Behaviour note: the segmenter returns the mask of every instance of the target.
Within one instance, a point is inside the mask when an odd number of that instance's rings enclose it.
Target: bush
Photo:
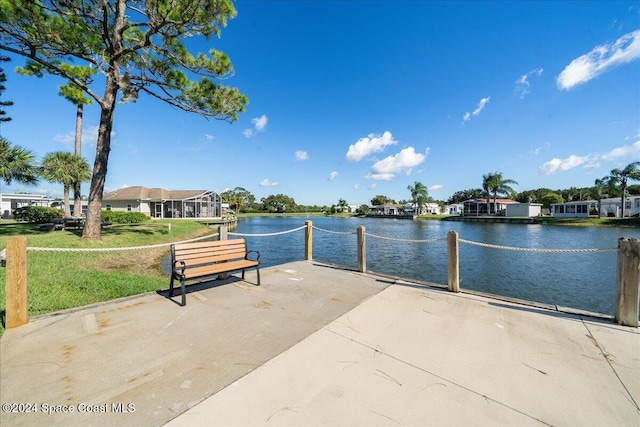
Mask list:
[[[15,209],[13,212],[14,219],[18,221],[22,221],[34,224],[38,224],[52,222],[56,218],[60,217],[62,213],[61,211],[55,208],[40,206],[28,206]]]
[[[141,223],[150,220],[150,217],[140,212],[119,211],[105,210],[101,210],[101,220],[104,222],[110,222],[116,224],[128,224]]]

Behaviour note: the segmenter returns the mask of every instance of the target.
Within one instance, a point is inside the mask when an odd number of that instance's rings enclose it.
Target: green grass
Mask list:
[[[166,289],[168,285],[168,277],[161,272],[161,261],[170,252],[168,247],[110,252],[44,252],[29,250],[27,259],[28,313],[29,317],[151,291]],[[169,243],[214,233],[217,231],[194,221],[176,221],[155,221],[139,224],[110,226],[102,231],[102,241],[96,242],[81,239],[81,230],[63,231],[41,231],[38,226],[0,221],[0,250],[5,248],[9,236],[26,236],[28,247],[65,248],[118,248]],[[5,316],[5,292],[6,272],[0,271],[0,335],[4,332]]]
[[[542,217],[535,218],[536,222],[541,224],[556,225],[588,226],[607,226],[630,227],[640,227],[640,218],[626,218],[622,219],[618,218],[564,218]]]

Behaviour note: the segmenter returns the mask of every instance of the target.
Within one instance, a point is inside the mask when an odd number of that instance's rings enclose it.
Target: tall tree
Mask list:
[[[414,214],[416,211],[419,216],[422,212],[422,208],[428,201],[429,196],[427,187],[421,182],[415,181],[413,186],[409,185],[407,188],[411,194],[411,198],[414,209]]]
[[[0,179],[9,186],[14,180],[22,184],[33,185],[37,183],[39,179],[38,170],[36,163],[35,157],[31,151],[16,145],[14,146],[7,140],[0,136]]]
[[[608,178],[612,186],[619,186],[621,194],[621,217],[624,218],[625,199],[629,180],[640,180],[640,161],[636,161],[631,163],[621,170],[619,169],[613,169]]]
[[[495,180],[495,174],[491,173],[483,175],[482,189],[485,195],[486,199],[486,204],[487,214],[491,214],[490,201],[492,188],[493,188]]]
[[[83,232],[83,238],[101,239],[101,204],[107,170],[115,108],[119,97],[121,102],[135,101],[141,92],[161,100],[178,109],[233,123],[248,102],[247,98],[235,89],[215,82],[233,75],[233,67],[225,53],[212,49],[207,53],[191,54],[185,40],[200,36],[207,38],[220,35],[221,30],[236,12],[231,0],[59,0],[2,0],[0,11],[0,48],[27,58],[27,68],[60,76],[74,84],[97,103],[100,109],[100,117],[95,160],[89,194],[87,218]],[[92,84],[85,83],[69,70],[70,62],[98,70],[105,77]]]
[[[41,174],[43,178],[50,182],[59,183],[63,185],[64,199],[64,210],[66,217],[71,215],[69,199],[69,191],[77,181],[87,181],[90,177],[90,168],[88,162],[83,158],[68,152],[59,151],[46,154],[42,161],[41,168]],[[73,212],[78,215],[77,211]]]
[[[509,184],[517,185],[518,183],[511,179],[505,179],[501,172],[496,172],[491,175],[490,173],[491,177],[488,181],[489,189],[493,195],[494,203],[494,209],[493,207],[494,214],[497,214],[497,195],[508,195],[513,193],[516,191]]]
[[[0,123],[10,121],[11,117],[7,116],[7,113],[2,108],[13,105],[13,101],[2,101],[2,94],[6,89],[4,83],[7,81],[6,76],[2,67],[0,67]],[[0,55],[0,62],[6,62],[10,60],[10,58],[2,55]]]
[[[340,198],[338,203],[337,206],[338,210],[342,213],[346,212],[345,211],[349,212],[350,210],[349,206],[346,200],[342,198]]]

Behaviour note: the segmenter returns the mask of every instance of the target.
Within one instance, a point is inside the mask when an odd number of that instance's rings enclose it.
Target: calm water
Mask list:
[[[569,249],[616,248],[619,237],[640,237],[640,229],[608,227],[569,227],[494,223],[490,224],[438,221],[420,221],[385,219],[305,217],[253,217],[240,219],[235,233],[250,234],[262,234],[286,231],[303,226],[306,220],[311,220],[315,227],[336,232],[353,233],[345,235],[313,230],[313,259],[356,268],[356,231],[358,226],[364,226],[366,232],[367,270],[406,278],[443,284],[447,284],[447,241],[435,243],[411,243],[383,240],[369,235],[411,240],[445,239],[449,230],[458,231],[460,239],[506,246],[549,249]],[[616,252],[596,253],[571,253],[565,254],[520,252],[486,248],[460,242],[460,287],[469,289],[533,301],[570,307],[613,315],[616,281]],[[261,262],[265,267],[304,259],[304,229],[293,233],[265,237],[247,236],[248,248],[261,251]]]

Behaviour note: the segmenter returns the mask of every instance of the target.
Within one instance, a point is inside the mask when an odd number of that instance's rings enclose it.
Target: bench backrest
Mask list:
[[[247,252],[245,239],[231,239],[229,240],[211,241],[194,243],[176,244],[171,245],[172,264],[178,261],[183,261],[187,267],[202,264],[229,261],[239,259],[244,259]]]

